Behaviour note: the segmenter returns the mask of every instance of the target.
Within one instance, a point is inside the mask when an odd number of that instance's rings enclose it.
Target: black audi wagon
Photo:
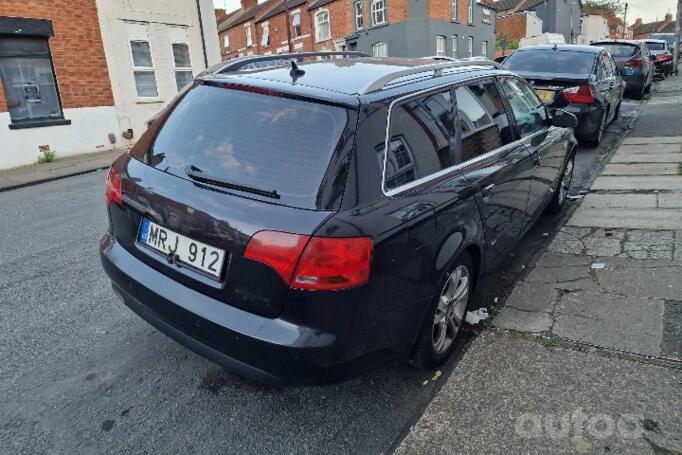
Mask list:
[[[103,266],[124,303],[146,321],[181,344],[243,376],[274,384],[311,384],[335,381],[387,362],[407,360],[428,369],[444,362],[455,347],[471,292],[482,274],[500,262],[543,211],[558,212],[565,199],[573,173],[575,116],[545,107],[525,81],[491,61],[451,62],[417,59],[371,58],[355,53],[311,53],[243,59],[197,77],[151,124],[130,152],[118,158],[110,168],[105,189],[110,224],[99,245]]]

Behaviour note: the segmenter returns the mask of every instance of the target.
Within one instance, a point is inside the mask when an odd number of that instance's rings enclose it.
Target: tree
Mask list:
[[[624,9],[624,4],[622,0],[583,0],[582,4],[584,7],[589,8],[605,10],[611,11],[615,15],[619,15],[623,13]]]

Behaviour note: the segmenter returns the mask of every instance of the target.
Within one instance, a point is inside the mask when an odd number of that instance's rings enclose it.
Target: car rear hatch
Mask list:
[[[590,85],[589,74],[553,73],[536,73],[522,72],[518,74],[530,83],[538,96],[547,106],[560,108],[565,106],[570,103],[566,98],[565,91],[575,91],[582,87]]]
[[[275,317],[281,313],[290,284],[272,267],[243,256],[252,235],[264,230],[309,235],[338,209],[346,180],[348,156],[352,147],[357,116],[353,107],[336,105],[237,84],[199,82],[154,122],[130,153],[131,157],[115,162],[109,180],[118,180],[107,186],[120,186],[121,203],[109,203],[111,229],[117,242],[147,264],[187,286],[226,303],[264,316]]]
[[[606,48],[614,59],[620,72],[624,76],[631,76],[637,68],[641,70],[644,64],[639,47],[635,43],[618,42],[608,43],[595,43],[592,45]]]

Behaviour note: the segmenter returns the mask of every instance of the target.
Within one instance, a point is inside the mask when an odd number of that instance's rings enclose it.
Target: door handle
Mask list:
[[[496,187],[495,184],[491,184],[482,189],[482,193],[483,201],[485,202],[489,202],[492,197],[494,196]]]

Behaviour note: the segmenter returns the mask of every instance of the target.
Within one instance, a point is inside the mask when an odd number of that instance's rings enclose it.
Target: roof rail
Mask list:
[[[505,69],[502,65],[493,61],[475,60],[477,61],[459,61],[447,62],[417,66],[409,68],[385,75],[365,85],[359,92],[359,94],[366,94],[381,90],[391,82],[402,77],[432,71],[434,77],[441,77],[444,69],[463,67],[490,66],[499,69]]]
[[[223,73],[237,71],[243,68],[254,65],[257,69],[259,63],[276,62],[283,62],[280,64],[288,64],[289,61],[294,60],[302,61],[304,58],[317,57],[332,57],[336,56],[351,57],[370,57],[366,53],[350,51],[330,51],[326,52],[308,52],[283,54],[265,55],[251,56],[240,58],[232,62],[227,62],[224,66],[220,66],[214,73]]]

